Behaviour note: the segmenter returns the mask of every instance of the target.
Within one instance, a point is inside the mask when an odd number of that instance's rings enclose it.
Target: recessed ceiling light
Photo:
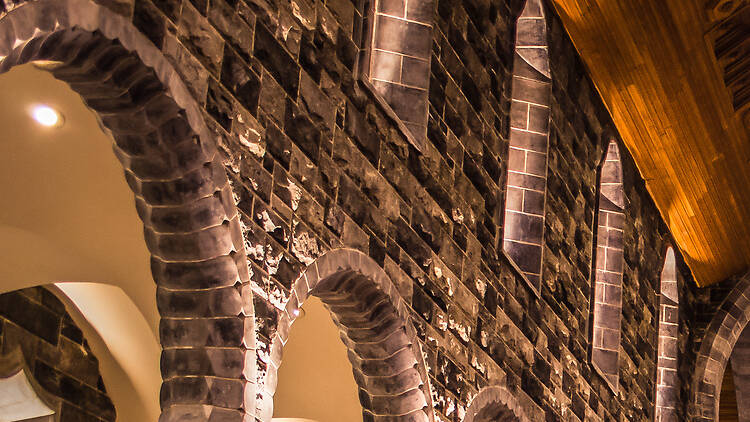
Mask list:
[[[51,107],[44,105],[36,105],[31,109],[31,114],[35,121],[41,125],[47,127],[57,127],[61,126],[63,122],[63,118],[61,114],[56,110]]]
[[[293,312],[293,316],[296,318],[301,318],[305,317],[306,313],[304,309],[300,307],[300,308],[295,309]]]

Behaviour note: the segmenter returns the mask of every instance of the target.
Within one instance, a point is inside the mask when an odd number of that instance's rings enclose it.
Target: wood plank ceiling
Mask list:
[[[750,232],[745,223],[750,221],[750,112],[743,96],[750,90],[747,43],[749,23],[742,18],[750,8],[750,0],[705,0],[551,0],[583,59],[646,183],[699,285],[704,286],[720,281],[747,268],[750,261]]]

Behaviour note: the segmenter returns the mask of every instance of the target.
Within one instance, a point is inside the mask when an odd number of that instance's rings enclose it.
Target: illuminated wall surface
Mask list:
[[[743,242],[724,259],[712,260],[723,248],[701,255],[694,246],[706,235],[715,246],[744,235],[738,194],[728,195],[721,216],[734,216],[732,230],[712,223],[709,211],[697,211],[695,184],[711,187],[722,177],[688,168],[704,159],[700,154],[673,156],[674,148],[657,140],[686,131],[666,114],[658,121],[626,115],[591,58],[585,14],[541,1],[401,0],[184,0],[162,1],[19,0],[0,4],[0,276],[0,370],[12,350],[20,350],[31,387],[13,380],[13,391],[27,391],[31,408],[53,410],[54,421],[293,421],[438,422],[573,420],[600,421],[713,420],[715,412],[742,414],[737,404],[719,403],[725,368],[729,364],[738,404],[744,387],[742,331],[750,317],[750,278],[742,276]],[[625,89],[642,112],[655,94],[634,83]],[[746,156],[739,149],[705,156],[715,167]],[[645,8],[643,16],[675,13],[668,2]],[[692,44],[699,58],[720,44]],[[674,174],[652,163],[677,163]],[[741,97],[740,79],[733,78],[732,93]],[[39,109],[33,105],[49,105],[62,119]],[[599,45],[622,45],[603,35]],[[633,140],[650,132],[649,145]],[[724,119],[729,131],[739,121]],[[668,204],[663,193],[678,192]],[[708,72],[703,60],[695,72]]]

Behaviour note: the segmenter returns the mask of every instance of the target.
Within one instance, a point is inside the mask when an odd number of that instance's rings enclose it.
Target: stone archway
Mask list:
[[[724,373],[731,355],[740,336],[750,320],[750,274],[746,274],[737,283],[721,304],[706,329],[696,360],[696,366],[692,388],[692,412],[695,420],[704,421],[718,421],[719,402]]]
[[[467,409],[463,422],[492,422],[496,421],[519,422],[530,422],[524,411],[513,395],[504,387],[500,386],[489,386],[482,389],[472,401]]]
[[[246,409],[254,409],[253,394],[246,394],[254,375],[255,365],[245,365],[246,355],[255,356],[253,330],[254,318],[249,289],[239,288],[250,281],[238,216],[224,167],[218,157],[215,141],[205,125],[199,108],[174,69],[154,45],[123,17],[89,0],[38,0],[21,4],[0,17],[0,74],[14,66],[33,61],[51,62],[54,76],[70,85],[95,112],[115,140],[114,151],[124,168],[126,180],[134,193],[138,213],[143,222],[146,241],[152,256],[152,272],[157,284],[157,299],[161,318],[160,339],[163,350],[161,361],[163,383],[161,393],[162,421],[191,420],[242,420]]]
[[[258,410],[260,421],[270,421],[273,413],[273,396],[276,390],[278,369],[281,365],[283,348],[287,341],[291,326],[298,314],[298,310],[309,296],[318,296],[330,310],[336,324],[341,331],[341,337],[348,349],[348,354],[360,392],[360,399],[366,421],[393,421],[434,422],[430,387],[426,368],[417,334],[410,320],[410,311],[383,269],[368,256],[356,250],[336,249],[325,254],[309,265],[292,286],[292,292],[284,312],[280,316],[276,333],[273,338]]]

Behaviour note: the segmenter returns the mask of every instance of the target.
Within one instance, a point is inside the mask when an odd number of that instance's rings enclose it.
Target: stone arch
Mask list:
[[[430,384],[417,333],[410,320],[410,310],[383,269],[367,255],[352,249],[336,249],[328,252],[309,265],[292,285],[292,293],[279,319],[277,331],[271,341],[270,356],[262,388],[262,399],[259,404],[259,419],[270,422],[273,411],[273,398],[277,383],[277,371],[281,364],[283,348],[287,341],[291,326],[305,300],[312,295],[319,297],[328,308],[341,333],[341,339],[347,347],[355,378],[360,390],[360,400],[366,421],[395,421],[434,422]]]
[[[482,389],[471,402],[466,411],[463,422],[493,422],[497,421],[508,422],[528,422],[531,420],[525,413],[522,407],[515,398],[505,387],[499,386],[489,386]]]
[[[718,420],[720,397],[725,368],[740,337],[750,320],[750,272],[738,280],[734,287],[721,304],[706,329],[696,360],[692,389],[692,411],[697,420],[706,421]]]
[[[157,284],[157,300],[161,317],[160,339],[163,350],[161,360],[163,382],[161,393],[162,420],[242,420],[246,409],[254,409],[253,394],[245,394],[249,380],[254,378],[254,365],[245,366],[245,355],[254,355],[254,336],[250,335],[254,321],[249,289],[239,288],[250,280],[238,216],[225,170],[218,156],[215,142],[205,124],[199,107],[174,69],[156,47],[124,17],[88,0],[39,0],[21,4],[0,17],[0,74],[17,65],[35,61],[46,61],[54,76],[70,85],[96,113],[115,141],[113,149],[124,168],[126,180],[134,193],[138,213],[144,224],[144,233],[152,258],[152,273]]]
[[[544,8],[541,0],[527,0],[517,20],[512,85],[511,120],[506,188],[506,200],[503,233],[503,248],[519,267],[534,290],[538,293],[541,283],[544,242],[547,167],[551,92],[551,80]]]
[[[614,391],[618,391],[619,381],[619,353],[621,333],[622,293],[622,286],[624,259],[624,235],[625,201],[620,151],[616,141],[611,140],[606,149],[599,176],[597,216],[597,236],[595,242],[594,277],[592,317],[593,327],[591,362],[595,369],[599,372]]]

